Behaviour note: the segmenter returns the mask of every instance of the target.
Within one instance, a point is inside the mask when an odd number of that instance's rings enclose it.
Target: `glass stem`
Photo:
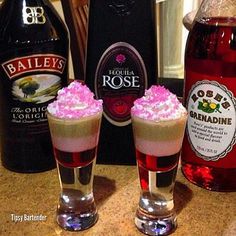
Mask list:
[[[68,230],[81,230],[89,227],[97,221],[97,211],[96,206],[94,201],[93,190],[93,173],[95,164],[95,160],[88,165],[83,167],[71,168],[67,168],[57,163],[58,167],[59,177],[60,182],[61,190],[57,212],[57,221],[59,225]]]

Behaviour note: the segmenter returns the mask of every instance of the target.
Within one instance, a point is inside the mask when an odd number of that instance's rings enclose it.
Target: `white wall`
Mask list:
[[[184,6],[183,13],[183,17],[188,13],[194,10],[198,9],[199,5],[202,0],[184,0]],[[183,26],[182,43],[182,60],[184,60],[184,56],[185,46],[188,34],[188,33],[187,29]]]

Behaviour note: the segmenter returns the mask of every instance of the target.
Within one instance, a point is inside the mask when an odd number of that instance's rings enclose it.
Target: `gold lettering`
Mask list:
[[[23,10],[23,20],[25,24],[45,24],[46,20],[45,16],[44,15],[44,9],[41,7],[24,7]]]

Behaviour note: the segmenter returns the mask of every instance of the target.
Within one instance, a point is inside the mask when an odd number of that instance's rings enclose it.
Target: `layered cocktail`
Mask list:
[[[173,195],[173,190],[184,133],[187,116],[186,110],[178,100],[177,97],[168,90],[160,86],[152,86],[145,94],[142,98],[136,100],[131,110],[132,123],[134,135],[137,162],[141,188],[141,195],[136,215],[135,222],[138,229],[143,232],[150,235],[167,235],[174,231],[176,227],[176,216],[174,208]]]
[[[62,228],[73,231],[86,229],[96,223],[98,217],[93,195],[93,171],[95,164],[102,112],[102,101],[94,99],[93,93],[84,85],[74,80],[68,87],[63,89],[58,92],[57,100],[48,105],[47,113],[54,151],[54,154],[57,162],[61,191],[57,212],[57,222]]]

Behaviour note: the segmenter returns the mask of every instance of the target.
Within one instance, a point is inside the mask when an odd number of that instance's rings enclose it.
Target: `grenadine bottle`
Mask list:
[[[3,0],[0,11],[0,94],[1,124],[1,154],[3,166],[11,170],[18,172],[37,172],[47,170],[55,167],[50,136],[46,114],[45,113],[48,103],[54,99],[59,89],[67,84],[68,35],[67,30],[56,11],[48,0]]]
[[[236,65],[236,5],[235,1],[227,0],[220,1],[210,0],[205,0],[202,3],[196,16],[186,44],[185,61],[185,85],[184,98],[189,115],[187,126],[187,131],[183,145],[182,156],[182,170],[187,179],[196,184],[206,189],[218,191],[236,191],[236,147],[235,143],[236,139]]]
[[[89,3],[89,13],[88,36],[86,67],[86,77],[85,82],[95,94],[96,98],[103,99],[104,111],[104,115],[102,121],[100,138],[97,163],[126,164],[135,164],[135,150],[133,141],[130,112],[134,100],[144,94],[145,89],[151,85],[156,83],[156,46],[155,23],[155,1],[149,0],[91,0]]]

